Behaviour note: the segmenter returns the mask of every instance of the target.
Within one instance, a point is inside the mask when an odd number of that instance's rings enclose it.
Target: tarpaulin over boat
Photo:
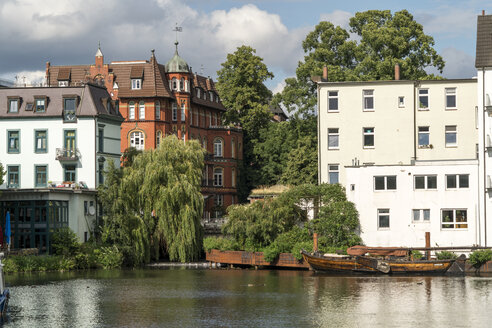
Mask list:
[[[362,256],[368,253],[372,255],[383,256],[399,256],[403,257],[408,255],[408,249],[402,249],[387,247],[370,247],[357,245],[351,247],[347,249],[347,254],[353,256]]]

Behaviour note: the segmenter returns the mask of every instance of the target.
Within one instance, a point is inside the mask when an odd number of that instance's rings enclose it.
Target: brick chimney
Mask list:
[[[482,10],[482,16],[485,16],[485,10]]]
[[[324,66],[323,69],[322,81],[325,81],[325,83],[328,79],[328,71],[327,66]]]
[[[395,63],[394,75],[394,79],[396,80],[400,80],[400,68],[398,62],[396,65]]]

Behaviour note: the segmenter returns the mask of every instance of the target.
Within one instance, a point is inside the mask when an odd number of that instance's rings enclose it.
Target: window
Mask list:
[[[232,168],[231,173],[231,185],[232,187],[236,187],[236,173],[235,168]]]
[[[8,102],[8,112],[11,113],[18,113],[19,107],[19,99],[9,99]]]
[[[375,110],[374,109],[374,90],[363,90],[363,109],[369,111]]]
[[[104,128],[99,128],[98,131],[98,146],[99,152],[104,152]]]
[[[142,81],[142,79],[132,79],[131,82],[131,89],[133,90],[137,90],[141,89]]]
[[[172,88],[173,90],[177,90],[177,80],[176,78],[172,78],[172,83],[171,81]]]
[[[467,209],[443,209],[441,219],[441,229],[464,229],[468,228],[467,219]]]
[[[35,111],[38,112],[45,112],[45,109],[46,99],[42,98],[34,100],[36,104]]]
[[[144,101],[140,101],[139,104],[139,118],[140,120],[144,120],[145,118],[145,103]]]
[[[130,103],[129,101],[129,118],[130,120],[134,120],[135,118],[135,104],[132,100]]]
[[[217,137],[214,141],[214,156],[217,157],[223,157],[223,143],[222,139],[218,138]]]
[[[214,186],[223,186],[223,169],[221,168],[215,168],[214,171]]]
[[[68,165],[65,165],[64,168],[64,181],[69,182],[75,182],[76,180],[76,165],[72,164]]]
[[[337,128],[328,128],[328,149],[339,149],[339,129]]]
[[[155,104],[155,118],[156,120],[160,120],[161,118],[160,105],[160,101],[156,101]]]
[[[177,105],[174,101],[172,104],[172,121],[177,121]]]
[[[375,176],[374,179],[374,189],[377,190],[395,190],[397,189],[396,176]]]
[[[130,147],[133,147],[137,149],[138,150],[144,150],[144,136],[143,132],[137,131],[136,132],[132,132],[130,136]]]
[[[202,147],[205,149],[207,149],[207,139],[208,138],[204,137],[202,143]]]
[[[374,146],[374,130],[376,130],[372,127],[368,127],[370,128],[363,128],[363,147],[366,148],[373,148]]]
[[[329,164],[328,167],[328,179],[329,179],[328,183],[330,184],[334,184],[339,183],[339,165],[337,164]]]
[[[435,175],[427,175],[429,176],[423,175],[417,175],[415,176],[414,177],[414,188],[415,190],[424,189],[437,189],[437,176]]]
[[[209,121],[209,126],[212,126],[212,117],[210,112],[207,112],[207,114]]]
[[[64,121],[67,122],[75,122],[76,120],[76,98],[63,98],[64,110]]]
[[[460,174],[458,175],[446,175],[446,188],[449,189],[454,189],[461,188],[459,189],[465,188],[469,188],[469,175],[467,174]]]
[[[429,133],[429,127],[427,126],[419,126],[418,129],[418,144],[420,148],[425,148],[429,147],[430,144],[429,139],[430,134]]]
[[[398,99],[398,107],[400,108],[404,108],[405,106],[405,97],[403,96],[399,96]]]
[[[98,166],[98,174],[99,184],[103,184],[104,182],[104,165],[103,163],[99,163]]]
[[[184,78],[181,78],[179,86],[179,90],[182,91],[184,91]]]
[[[222,194],[218,194],[214,196],[214,205],[217,206],[223,206],[224,202],[223,200],[223,196]]]
[[[235,149],[236,147],[235,138],[232,138],[231,145],[231,157],[234,158],[235,158]]]
[[[61,87],[68,87],[69,85],[69,81],[67,80],[61,80],[63,81],[58,81],[58,86]]]
[[[378,229],[389,229],[390,227],[390,210],[388,209],[378,209]]]
[[[339,110],[338,105],[338,91],[328,91],[328,111],[337,111]]]
[[[456,88],[447,88],[445,89],[446,101],[446,109],[455,109],[457,108],[456,95]]]
[[[196,92],[197,98],[200,98],[201,94],[201,92],[200,88],[196,88]]]
[[[185,103],[183,103],[185,102],[181,103],[181,121],[185,121]]]
[[[47,166],[45,165],[36,165],[35,168],[35,186],[38,187],[46,187],[47,185]]]
[[[75,155],[76,143],[76,131],[74,130],[65,130],[64,133],[64,146],[68,157],[72,157]]]
[[[47,152],[47,130],[38,130],[40,131],[35,131],[35,152],[38,153],[42,153]]]
[[[418,90],[419,100],[419,110],[428,110],[429,108],[429,93],[428,89],[420,89]]]
[[[162,133],[161,131],[157,131],[156,138],[156,148],[158,148],[161,142],[162,137]]]
[[[445,141],[446,147],[456,147],[457,145],[457,126],[455,125],[453,126],[445,126]]]
[[[8,153],[19,153],[20,151],[20,132],[17,130],[13,131],[7,131],[7,140],[8,144],[7,149],[8,149]]]
[[[430,220],[430,209],[413,209],[412,212],[412,221],[415,222],[429,222]]]
[[[7,168],[7,184],[8,188],[18,188],[20,185],[20,176],[19,178],[20,172],[20,166],[16,165],[8,165]]]

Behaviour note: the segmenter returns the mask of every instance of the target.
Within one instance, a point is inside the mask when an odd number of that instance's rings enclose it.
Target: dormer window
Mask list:
[[[19,105],[20,103],[19,98],[9,98],[8,101],[8,112],[11,113],[18,113],[19,109]]]
[[[131,82],[131,89],[134,90],[140,90],[141,88],[142,83],[142,79],[132,79]]]
[[[58,86],[61,87],[67,87],[69,86],[69,82],[68,80],[64,80],[62,81],[58,81]]]
[[[45,112],[46,108],[46,98],[36,98],[35,101],[35,111],[38,112]]]
[[[200,98],[201,96],[201,89],[200,88],[196,88],[196,92],[197,98]]]
[[[211,91],[209,91],[209,100],[212,101],[213,101],[213,92]]]
[[[74,97],[64,97],[63,100],[63,114],[64,122],[75,122],[76,120],[76,115],[77,99],[74,95]]]

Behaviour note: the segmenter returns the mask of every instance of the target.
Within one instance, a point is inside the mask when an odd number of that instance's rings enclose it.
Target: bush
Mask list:
[[[53,233],[51,241],[52,252],[57,255],[68,256],[73,256],[79,251],[80,245],[77,236],[70,228],[66,227],[58,229]]]
[[[104,269],[112,269],[121,267],[123,260],[123,255],[114,244],[113,246],[105,247],[104,246],[94,250],[95,260],[98,266]]]
[[[441,252],[437,252],[436,255],[437,259],[440,260],[450,260],[458,258],[456,257],[458,256],[454,253],[449,251],[443,251]]]
[[[230,238],[216,237],[206,237],[203,241],[203,245],[205,252],[209,252],[213,249],[217,249],[222,251],[231,250],[240,250],[239,244],[237,242]]]
[[[486,250],[479,250],[475,251],[470,254],[469,259],[470,263],[475,267],[478,268],[484,264],[486,262],[492,260],[492,250],[488,249],[484,249]]]
[[[419,251],[417,250],[413,250],[412,249],[411,254],[415,260],[419,260],[423,258],[423,254]]]

